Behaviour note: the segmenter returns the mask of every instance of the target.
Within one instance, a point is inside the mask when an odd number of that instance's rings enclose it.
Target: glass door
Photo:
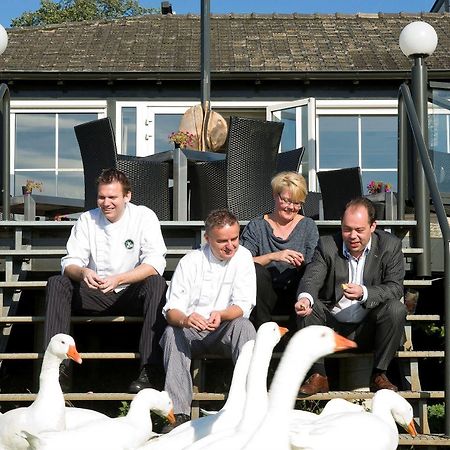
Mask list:
[[[307,98],[286,103],[271,105],[266,108],[266,116],[267,120],[284,122],[284,128],[280,148],[281,152],[290,150],[304,146],[305,150],[301,166],[301,172],[307,181],[309,190],[316,192],[316,103],[314,98]]]

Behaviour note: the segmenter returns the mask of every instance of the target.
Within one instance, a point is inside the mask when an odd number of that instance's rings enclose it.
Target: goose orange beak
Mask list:
[[[280,335],[283,336],[289,331],[288,328],[278,326],[280,327],[278,327],[279,329]]]
[[[355,348],[358,346],[355,342],[348,339],[342,336],[337,333],[334,333],[335,341],[335,351],[340,351],[345,350],[351,348]]]
[[[417,432],[415,428],[414,421],[412,420],[406,428],[405,428],[408,433],[413,437],[417,436],[418,433]]]
[[[75,346],[74,345],[70,345],[67,353],[67,357],[71,359],[80,364],[82,363],[82,359]]]
[[[169,412],[166,418],[166,419],[170,424],[174,424],[176,421],[173,409],[173,407]]]

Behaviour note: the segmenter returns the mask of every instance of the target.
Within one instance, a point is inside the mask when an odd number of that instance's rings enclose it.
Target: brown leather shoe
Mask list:
[[[377,392],[378,390],[385,389],[393,390],[393,391],[397,392],[398,390],[397,386],[391,383],[387,377],[384,373],[378,373],[373,376],[370,385],[370,391],[373,392]]]
[[[313,395],[319,393],[324,393],[329,391],[329,386],[327,377],[322,375],[318,373],[315,373],[310,376],[300,388],[299,391],[299,396],[308,396]]]

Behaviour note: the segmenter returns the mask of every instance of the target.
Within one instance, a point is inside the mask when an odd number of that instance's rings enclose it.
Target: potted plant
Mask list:
[[[171,133],[168,137],[169,141],[170,141],[174,142],[175,148],[179,148],[183,149],[193,144],[194,136],[193,134],[187,131],[183,131],[181,130],[179,131],[175,131]]]
[[[24,195],[32,193],[33,189],[38,189],[41,193],[43,188],[43,183],[41,182],[36,182],[33,180],[27,180],[25,185],[22,186],[22,192]]]
[[[381,181],[376,181],[372,180],[367,186],[368,192],[370,194],[375,194],[385,192],[391,192],[392,186],[390,183],[385,183]]]

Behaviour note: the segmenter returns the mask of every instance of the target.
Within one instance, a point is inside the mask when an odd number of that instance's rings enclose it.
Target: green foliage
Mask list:
[[[430,336],[434,335],[438,336],[442,339],[445,335],[445,329],[443,325],[438,325],[435,323],[430,323],[432,324],[428,324],[425,328],[425,333]]]
[[[428,406],[428,417],[430,429],[432,433],[444,433],[445,417],[445,403],[438,403],[436,404]]]
[[[33,12],[29,11],[25,12],[20,16],[12,20],[11,25],[13,27],[40,26],[44,25],[104,19],[113,19],[128,16],[132,16],[148,14],[155,14],[160,12],[159,8],[144,8],[139,5],[139,0],[40,0],[40,8]]]
[[[126,416],[129,410],[130,404],[127,402],[122,400],[121,405],[119,408],[119,412],[118,417],[122,417]]]

